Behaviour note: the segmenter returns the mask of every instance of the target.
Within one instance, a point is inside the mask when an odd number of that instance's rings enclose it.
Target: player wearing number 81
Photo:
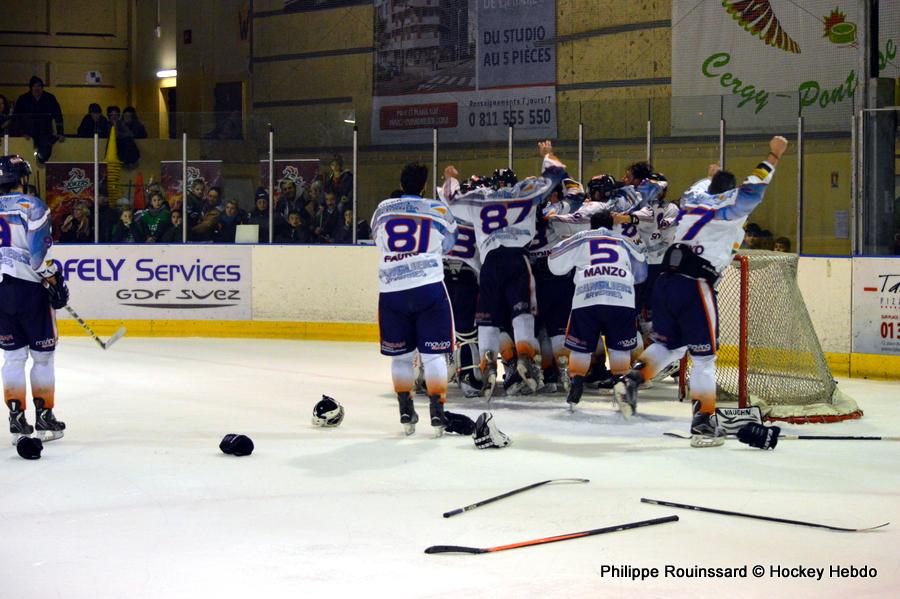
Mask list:
[[[654,342],[642,353],[634,367],[616,386],[617,399],[635,402],[639,385],[688,352],[692,358],[690,389],[693,411],[691,444],[695,447],[717,446],[724,443],[714,419],[716,405],[715,361],[718,342],[718,308],[714,286],[730,263],[743,238],[743,225],[749,215],[761,202],[776,167],[788,144],[786,139],[777,135],[769,143],[770,151],[765,160],[759,163],[740,187],[736,187],[734,175],[711,164],[707,178],[695,183],[683,196],[674,242],[664,256],[663,269],[654,287],[652,301]]]
[[[478,326],[478,341],[481,354],[485,396],[490,400],[497,379],[496,361],[500,346],[500,327],[511,321],[518,356],[517,371],[533,393],[537,388],[540,373],[536,359],[538,351],[534,322],[534,285],[527,250],[536,234],[538,213],[535,207],[541,204],[566,176],[565,166],[553,155],[551,141],[538,143],[539,154],[543,157],[543,174],[516,183],[509,172],[502,172],[492,187],[482,187],[460,194],[456,169],[449,165],[445,170],[444,193],[455,216],[472,224],[482,262],[476,318]]]
[[[446,424],[443,408],[448,384],[446,354],[453,352],[454,330],[452,311],[444,281],[443,255],[449,252],[455,243],[457,226],[447,206],[442,202],[421,197],[428,178],[427,167],[413,162],[404,168],[401,175],[402,197],[381,202],[373,214],[371,228],[375,244],[380,249],[379,276],[380,283],[379,318],[381,353],[392,357],[392,377],[399,404],[401,422],[407,435],[414,433],[418,419],[411,396],[414,380],[414,357],[417,349],[422,359],[430,405],[431,422],[437,436],[441,435]]]

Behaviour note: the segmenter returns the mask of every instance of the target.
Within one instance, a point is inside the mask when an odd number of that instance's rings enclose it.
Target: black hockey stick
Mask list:
[[[863,441],[900,441],[900,436],[831,436],[809,435],[799,435],[779,434],[778,440],[850,440]],[[691,439],[690,433],[672,430],[663,433],[663,435],[683,439]],[[735,435],[729,435],[730,438]]]
[[[781,523],[813,527],[845,532],[858,532],[869,531],[888,526],[889,522],[875,526],[864,528],[845,528],[828,525],[774,517],[718,509],[646,498],[642,498],[640,502],[676,508],[689,509],[697,511],[755,519]]]
[[[96,334],[75,311],[75,310],[68,305],[64,307],[69,313],[79,324],[103,350],[107,350],[110,346],[122,337],[123,337],[126,332],[125,327],[121,327],[105,342],[101,339]]]
[[[679,517],[675,515],[601,528],[520,542],[499,546],[486,548],[440,545],[428,547],[425,551],[426,554],[448,553],[462,553],[477,554],[497,552],[512,549],[556,542],[596,535],[615,532],[678,521]]]
[[[591,482],[587,479],[575,478],[565,478],[563,479],[556,479],[546,480],[513,490],[503,494],[483,500],[467,506],[449,511],[443,514],[443,518],[449,518],[502,499],[509,497],[513,495],[551,483],[565,482],[566,483],[586,483]]]

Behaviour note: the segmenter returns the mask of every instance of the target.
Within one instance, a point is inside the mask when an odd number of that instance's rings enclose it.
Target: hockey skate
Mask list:
[[[66,427],[64,422],[58,421],[53,413],[52,409],[44,407],[45,403],[44,399],[40,398],[34,398],[34,403],[36,410],[35,428],[37,437],[46,442],[62,438]]]
[[[497,380],[497,361],[496,354],[492,351],[487,351],[482,359],[483,365],[483,394],[487,401],[490,402],[495,391]]]
[[[515,358],[503,361],[504,372],[503,381],[504,396],[510,397],[524,394],[523,390],[525,386],[523,379],[519,374],[516,367],[518,361]]]
[[[473,370],[469,369],[461,372],[458,379],[460,388],[462,389],[463,393],[466,398],[472,398],[481,396],[484,386],[482,382],[476,378]]]
[[[447,418],[444,412],[444,405],[439,395],[429,395],[430,405],[430,412],[431,424],[434,429],[434,434],[435,438],[442,436],[448,423]]]
[[[568,391],[567,398],[568,407],[570,412],[574,412],[575,406],[580,402],[584,388],[584,376],[577,375],[572,378],[571,384]]]
[[[10,400],[8,404],[10,412],[9,418],[11,438],[12,445],[15,446],[20,438],[31,435],[34,430],[32,426],[27,423],[25,412],[22,409],[22,404],[17,400]]]
[[[398,398],[400,417],[400,421],[406,435],[409,436],[415,433],[415,426],[418,421],[418,416],[414,408],[414,404],[409,392],[398,392]]]
[[[516,370],[522,378],[524,385],[522,392],[528,394],[535,393],[542,384],[541,380],[543,374],[539,365],[540,357],[536,356],[532,358],[524,356],[520,356],[517,361]]]
[[[560,388],[558,372],[552,365],[551,367],[543,370],[543,385],[537,389],[537,394],[555,394]]]
[[[716,415],[698,411],[700,410],[700,402],[696,400],[692,402],[693,414],[691,428],[691,446],[700,448],[703,447],[715,447],[723,445],[724,441],[724,436],[717,424],[717,420]]]
[[[598,362],[586,374],[584,382],[586,386],[598,389],[612,390],[615,384],[615,379],[611,374],[604,363]]]
[[[571,382],[569,371],[569,363],[568,356],[559,356],[556,360],[557,363],[559,384],[564,392],[569,393]]]
[[[636,371],[644,366],[638,363],[632,371],[620,377],[613,387],[614,397],[620,411],[625,419],[629,419],[636,412],[637,402],[637,392],[642,379],[641,375]]]

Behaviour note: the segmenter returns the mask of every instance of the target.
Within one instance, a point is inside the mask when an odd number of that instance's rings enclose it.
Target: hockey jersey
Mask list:
[[[572,225],[579,231],[589,230],[591,217],[595,214],[605,211],[616,213],[630,214],[647,206],[649,200],[662,190],[650,186],[649,182],[645,181],[636,188],[630,185],[621,187],[613,197],[606,201],[587,201],[574,213],[557,216],[553,219]],[[636,224],[615,224],[612,230],[618,234],[632,241],[637,247],[641,248],[641,238]]]
[[[575,267],[575,293],[572,305],[573,309],[594,305],[608,305],[635,308],[634,285],[643,282],[648,274],[645,256],[631,240],[606,228],[580,232],[553,247],[548,261],[551,272],[558,275],[565,274]]]
[[[768,184],[774,174],[774,167],[767,162],[761,162],[751,173],[740,187],[715,195],[707,193],[711,179],[700,180],[685,192],[680,201],[680,210],[674,242],[691,246],[695,254],[710,262],[720,275],[731,262],[734,254],[740,246],[744,235],[743,226],[748,216],[761,202]]]
[[[542,176],[528,178],[511,187],[496,189],[485,187],[475,189],[463,194],[459,193],[459,183],[452,177],[445,182],[445,195],[449,200],[450,207],[455,217],[473,224],[480,259],[484,261],[490,251],[499,247],[525,248],[531,243],[536,234],[537,220],[535,209],[560,183],[566,174],[562,164],[548,156],[544,158]]]
[[[50,213],[48,208],[42,200],[34,196],[18,193],[0,195],[0,280],[4,276],[10,276],[29,281],[39,282],[43,279],[37,272],[46,268],[45,261],[48,251],[52,244]]]
[[[457,237],[454,245],[444,258],[446,262],[459,261],[473,269],[476,273],[480,273],[481,263],[478,251],[474,228],[469,222],[454,217],[457,224]],[[455,179],[449,179],[444,186],[436,187],[437,197],[446,204],[449,198],[458,193],[459,185]]]
[[[456,240],[457,225],[447,206],[442,202],[410,195],[405,195],[400,198],[384,200],[376,209],[371,220],[372,237],[380,251],[379,270],[380,292],[400,291],[442,281],[444,276],[442,258],[453,246]]]
[[[637,229],[643,249],[647,257],[648,264],[661,264],[666,251],[673,241],[675,236],[677,219],[680,213],[678,205],[670,202],[655,202],[647,205],[631,213],[638,219]]]
[[[571,213],[569,200],[561,200],[554,203],[548,203],[543,209],[542,219],[538,222],[534,239],[528,248],[530,257],[533,262],[549,256],[551,250],[556,244],[580,230],[576,225],[553,219],[553,216]]]

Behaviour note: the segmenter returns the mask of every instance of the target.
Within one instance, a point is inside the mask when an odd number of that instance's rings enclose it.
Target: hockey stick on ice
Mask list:
[[[64,307],[69,313],[89,335],[103,350],[107,350],[110,346],[124,336],[126,332],[125,327],[121,327],[105,342],[93,331],[77,313],[75,310],[68,305]]]
[[[477,508],[490,503],[509,497],[513,495],[551,483],[586,483],[591,482],[587,479],[575,478],[567,478],[563,479],[556,479],[546,480],[513,490],[503,494],[483,500],[467,506],[449,511],[443,514],[443,518],[449,518]]]
[[[482,548],[440,545],[428,547],[425,551],[426,554],[448,553],[464,553],[477,554],[497,552],[512,549],[556,542],[631,529],[678,521],[678,515],[676,515],[629,523],[608,527],[526,541],[488,548]]]
[[[863,528],[845,528],[822,524],[752,514],[719,509],[645,498],[641,498],[641,502],[651,504],[669,507],[687,509],[704,512],[748,518],[781,523],[820,528],[836,531],[849,532],[860,532],[869,531],[888,526],[889,522],[875,526]]]
[[[780,434],[777,439],[782,440],[846,440],[869,441],[900,441],[900,436],[831,436],[809,435],[794,435]],[[691,434],[673,430],[664,432],[664,436],[669,436],[684,439],[691,439]],[[733,435],[728,436],[733,438]]]

